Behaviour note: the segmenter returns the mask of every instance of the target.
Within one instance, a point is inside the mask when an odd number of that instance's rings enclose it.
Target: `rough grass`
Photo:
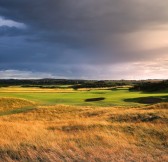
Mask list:
[[[37,162],[53,162],[58,161],[62,162],[66,161],[97,162],[112,161],[116,162],[131,161],[131,162],[144,161],[156,162],[163,161],[168,161],[168,102],[156,105],[132,108],[118,107],[93,107],[87,106],[81,107],[73,106],[55,105],[47,106],[33,105],[31,110],[17,113],[4,115],[0,117],[0,161],[5,162],[15,162],[19,161],[30,162],[34,161]],[[15,104],[10,104],[10,108],[2,105],[8,105],[7,101],[4,97],[1,106],[5,107],[9,110],[16,109],[16,101],[13,98],[10,102]],[[18,107],[21,107],[23,101],[19,99]]]
[[[4,98],[0,98],[0,112],[5,112],[3,111],[18,109],[20,108],[34,106],[35,104],[36,103],[25,99],[14,98],[8,97],[2,97]]]

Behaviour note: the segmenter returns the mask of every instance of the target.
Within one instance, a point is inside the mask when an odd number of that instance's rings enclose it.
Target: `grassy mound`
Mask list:
[[[21,108],[26,107],[30,107],[36,104],[35,103],[35,102],[30,101],[28,100],[16,98],[2,97],[4,98],[0,98],[0,112],[2,112],[12,110]]]
[[[148,106],[145,108],[152,109],[168,109],[168,103],[166,102],[162,103],[160,103]]]

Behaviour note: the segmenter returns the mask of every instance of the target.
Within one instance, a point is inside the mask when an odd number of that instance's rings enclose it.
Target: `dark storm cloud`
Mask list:
[[[133,1],[135,0],[87,0],[83,1],[75,0],[39,0],[41,1],[35,0],[24,1],[22,0],[1,0],[0,4],[1,6],[1,13],[8,17],[8,18],[12,18],[17,21],[27,22],[27,24],[35,26],[39,28],[55,30],[67,31],[67,29],[70,31],[88,31],[93,31],[98,30],[98,31],[106,29],[105,31],[127,31],[137,27],[143,25],[144,22],[158,21],[160,22],[167,21],[167,8],[168,2],[164,1],[152,0],[147,1],[141,0]]]
[[[150,41],[139,46],[146,37],[146,33],[151,32],[158,32],[162,29],[162,25],[168,24],[168,13],[167,11],[168,1],[162,0],[94,0],[28,0],[0,0],[0,15],[5,19],[25,24],[26,28],[21,28],[5,26],[0,26],[0,57],[1,69],[18,69],[44,71],[57,71],[66,74],[68,68],[71,67],[70,73],[75,72],[77,77],[82,72],[87,73],[86,70],[76,69],[82,64],[87,66],[92,65],[96,66],[141,61],[149,61],[163,56],[165,57],[168,50],[168,43],[161,46],[154,42],[151,49],[146,47]],[[140,32],[144,31],[143,36]],[[157,36],[153,38],[157,40]],[[165,32],[167,31],[167,25],[166,27]],[[164,35],[163,33],[159,39]]]
[[[63,43],[65,40],[65,44],[70,43],[69,38],[74,44],[74,42],[78,43],[78,41],[82,43],[90,40],[90,42],[95,41],[99,41],[99,39],[105,37],[110,34],[114,34],[124,32],[128,32],[139,29],[147,24],[151,23],[168,22],[168,15],[167,10],[168,2],[164,1],[152,0],[147,1],[141,0],[136,1],[132,0],[87,0],[83,1],[75,0],[34,0],[25,1],[21,0],[1,0],[0,5],[1,6],[0,13],[4,16],[11,19],[24,23],[37,32],[41,31],[41,37],[44,33],[44,39],[48,41],[52,41],[57,42],[61,41]]]

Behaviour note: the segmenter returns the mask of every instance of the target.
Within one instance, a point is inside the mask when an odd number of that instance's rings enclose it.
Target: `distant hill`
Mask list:
[[[40,86],[47,85],[76,85],[74,86],[78,88],[85,87],[102,87],[106,86],[108,87],[112,85],[126,85],[131,84],[137,81],[131,80],[89,80],[71,79],[51,79],[47,78],[45,79],[24,79],[20,80],[16,79],[0,79],[0,85],[1,87],[10,86],[20,85],[23,86],[31,86],[31,85],[35,86],[40,85]]]

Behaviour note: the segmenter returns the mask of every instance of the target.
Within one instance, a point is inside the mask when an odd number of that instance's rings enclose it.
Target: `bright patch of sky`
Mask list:
[[[23,23],[17,22],[13,20],[7,19],[4,18],[0,16],[0,27],[3,26],[13,27],[20,28],[24,28],[27,26]]]

